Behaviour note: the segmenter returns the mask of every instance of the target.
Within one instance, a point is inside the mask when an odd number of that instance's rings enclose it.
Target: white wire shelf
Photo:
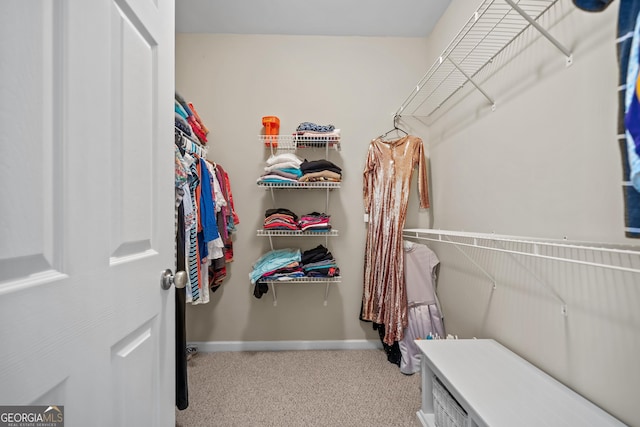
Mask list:
[[[271,289],[273,300],[273,305],[277,307],[277,302],[276,285],[285,284],[300,284],[304,283],[317,284],[325,284],[324,302],[324,306],[328,306],[328,296],[330,285],[342,282],[340,276],[335,276],[333,277],[304,277],[281,280],[261,280],[261,282],[268,284]]]
[[[514,236],[430,229],[403,229],[403,237],[408,238],[455,245],[461,247],[476,248],[555,261],[559,261],[601,268],[605,268],[634,273],[640,273],[640,247],[587,242]]]
[[[260,280],[260,282],[271,284],[272,283],[280,284],[285,283],[341,283],[341,276],[336,276],[334,277],[303,277],[295,278],[280,280]]]
[[[493,290],[497,287],[496,280],[494,276],[474,258],[472,250],[477,249],[493,251],[508,255],[512,261],[526,270],[555,298],[559,301],[562,315],[567,316],[567,304],[559,293],[544,278],[528,267],[521,261],[520,256],[530,257],[546,261],[555,261],[634,274],[640,274],[640,247],[597,243],[571,241],[564,239],[560,240],[513,236],[429,229],[403,229],[403,238],[453,245],[462,255],[482,272],[493,284]],[[470,248],[467,252],[462,248]]]
[[[316,135],[312,136],[290,135],[259,135],[259,140],[261,144],[273,151],[275,150],[282,151],[294,151],[298,149],[309,148],[320,148],[324,149],[329,148],[337,150],[340,150],[340,135]]]
[[[464,88],[475,88],[484,96],[495,110],[495,102],[492,96],[481,88],[482,80],[486,78],[499,67],[496,57],[516,54],[508,48],[517,39],[532,27],[564,54],[568,66],[572,61],[572,53],[559,42],[537,22],[556,4],[558,0],[484,0],[482,3],[417,84],[411,93],[396,111],[396,117],[405,115],[424,118],[433,120],[434,113]]]
[[[261,182],[257,182],[260,187],[269,188],[292,189],[331,189],[340,188],[340,182]]]
[[[266,237],[264,236],[275,237],[313,237],[338,236],[338,230],[334,229],[327,231],[308,231],[296,230],[298,231],[290,230],[274,230],[262,229],[257,231],[257,236]]]

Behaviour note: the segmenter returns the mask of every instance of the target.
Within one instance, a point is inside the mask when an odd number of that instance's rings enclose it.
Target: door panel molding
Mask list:
[[[2,43],[0,73],[5,83],[0,86],[0,98],[8,111],[0,116],[0,127],[4,132],[0,146],[0,180],[10,184],[0,187],[0,251],[0,288],[12,287],[32,280],[33,276],[45,272],[51,277],[52,270],[61,274],[64,252],[63,238],[65,225],[63,219],[65,215],[63,180],[63,153],[65,148],[62,133],[65,85],[63,77],[63,65],[66,53],[64,42],[65,14],[65,2],[59,0],[49,1],[44,0],[37,2],[10,1],[3,7],[3,17],[0,27],[0,40],[20,40],[20,43]],[[20,64],[20,72],[14,72],[16,64]]]

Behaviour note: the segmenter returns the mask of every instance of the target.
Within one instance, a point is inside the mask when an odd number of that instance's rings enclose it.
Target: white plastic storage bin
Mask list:
[[[464,410],[452,396],[435,375],[433,378],[433,393],[434,415],[434,419],[436,427],[468,427],[468,415]]]

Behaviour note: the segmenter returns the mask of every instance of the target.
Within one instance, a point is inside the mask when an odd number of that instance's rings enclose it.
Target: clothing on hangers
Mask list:
[[[440,308],[436,292],[436,268],[440,262],[436,254],[426,245],[405,240],[403,244],[405,281],[407,300],[407,309],[408,325],[404,332],[404,336],[399,342],[399,348],[402,356],[400,366],[401,373],[412,374],[420,370],[421,352],[413,340],[420,339],[425,339],[429,334],[442,336],[446,336]]]
[[[175,404],[180,411],[188,408],[187,361],[185,307],[186,303],[197,304],[209,302],[209,290],[216,290],[226,275],[220,274],[224,269],[225,260],[224,245],[220,237],[216,220],[216,215],[225,201],[222,197],[219,184],[215,174],[216,165],[206,161],[207,149],[199,142],[203,139],[205,144],[208,131],[197,114],[192,104],[188,104],[177,92],[174,101],[175,119],[174,123],[175,133],[174,139],[175,153],[175,239],[176,271],[187,271],[187,280],[184,288],[175,290]],[[198,246],[198,234],[201,238],[201,247]],[[214,262],[222,260],[222,267]]]
[[[176,173],[175,187],[177,208],[182,208],[185,237],[184,242],[185,265],[188,276],[185,293],[185,303],[202,304],[209,302],[209,291],[215,291],[226,277],[226,263],[233,261],[233,250],[231,235],[239,221],[233,205],[229,177],[220,165],[206,159],[206,149],[186,138],[176,128],[176,159],[175,163]]]
[[[429,208],[426,164],[422,140],[414,136],[406,136],[390,143],[375,138],[370,144],[363,175],[364,208],[369,217],[366,240],[364,266],[364,279],[362,305],[360,319],[385,325],[384,343],[391,344],[395,341],[402,339],[407,323],[407,304],[404,277],[402,233],[406,217],[411,184],[414,168],[418,167],[418,186],[421,208]]]

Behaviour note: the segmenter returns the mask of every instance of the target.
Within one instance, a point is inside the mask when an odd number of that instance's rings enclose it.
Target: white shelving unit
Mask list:
[[[433,115],[437,111],[457,94],[462,94],[462,89],[466,87],[478,90],[495,110],[496,103],[493,96],[483,89],[482,83],[497,67],[497,57],[515,54],[508,47],[530,29],[551,42],[565,57],[567,66],[572,63],[572,53],[539,24],[540,18],[551,10],[558,0],[484,0],[474,13],[416,85],[395,113],[396,118],[404,115],[424,118],[433,121]]]
[[[324,237],[333,236],[338,236],[338,230],[334,229],[327,231],[314,231],[274,230],[266,230],[262,229],[257,231],[257,236],[265,236],[272,237],[270,236],[291,237],[311,237],[326,236]]]
[[[287,151],[295,151],[299,149],[324,149],[327,154],[330,149],[340,151],[340,143],[341,137],[337,135],[322,136],[324,135],[312,136],[288,135],[260,135],[259,138],[261,143],[266,147],[271,149],[272,153],[276,151],[284,152]]]
[[[281,280],[263,281],[271,287],[273,298],[273,305],[277,306],[276,284],[280,285],[289,284],[325,284],[324,306],[328,306],[328,297],[330,285],[333,283],[341,283],[341,277],[322,278],[304,277],[299,278],[294,278],[285,280]]]
[[[277,189],[293,190],[308,189],[322,189],[326,190],[325,207],[325,212],[328,212],[330,190],[336,189],[340,189],[340,182],[258,182],[258,186],[266,189],[267,190],[271,190],[271,197],[274,204],[276,203],[274,190]]]
[[[432,391],[434,376],[443,384],[467,415],[465,427],[565,427],[569,426],[592,427],[609,427],[625,425],[614,417],[514,353],[493,340],[444,340],[415,340],[422,354],[421,370],[422,380],[422,404],[417,416],[423,426],[435,427],[435,410]]]
[[[328,237],[336,237],[339,235],[339,231],[337,229],[333,229],[326,231],[306,231],[296,230],[298,231],[290,230],[266,230],[262,229],[257,231],[257,236],[269,237],[270,244],[272,251],[274,248],[273,241],[272,237],[325,237],[325,247],[328,247]]]
[[[324,150],[324,156],[328,159],[330,149],[340,151],[340,136],[320,136],[309,137],[296,135],[279,135],[275,136],[259,135],[259,142],[273,154],[296,151],[301,149],[312,150]],[[326,190],[325,207],[325,214],[329,209],[329,196],[331,190],[339,189],[341,182],[259,182],[258,186],[270,191],[273,204],[276,208],[276,201],[275,190]],[[282,280],[264,280],[263,282],[268,284],[272,292],[274,306],[277,306],[277,300],[276,285],[291,284],[325,284],[324,305],[328,304],[329,285],[341,282],[341,277],[311,277],[289,278]],[[257,230],[257,237],[268,237],[271,249],[274,250],[273,237],[299,237],[312,238],[325,237],[325,247],[328,247],[328,237],[338,237],[340,231],[333,229],[325,231],[264,230],[266,229]]]
[[[258,182],[259,186],[267,188],[290,189],[335,189],[340,188],[340,182]]]
[[[547,239],[528,237],[433,229],[403,229],[403,237],[413,239],[449,244],[461,247],[476,248],[549,260],[559,261],[640,274],[640,247],[636,246],[574,241],[567,239]],[[590,254],[585,258],[584,253]]]

